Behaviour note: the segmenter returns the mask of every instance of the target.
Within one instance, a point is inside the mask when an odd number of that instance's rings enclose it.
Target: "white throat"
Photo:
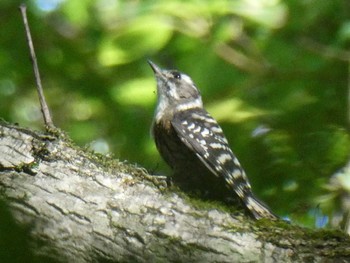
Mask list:
[[[189,101],[185,101],[180,103],[176,105],[173,105],[169,103],[168,98],[164,97],[162,98],[158,98],[158,103],[156,108],[155,121],[157,122],[162,119],[163,115],[167,113],[173,114],[175,112],[182,111],[195,108],[203,108],[203,103],[201,97],[198,97],[197,99]]]

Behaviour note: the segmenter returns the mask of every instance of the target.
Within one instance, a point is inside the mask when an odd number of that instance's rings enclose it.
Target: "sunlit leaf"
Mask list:
[[[132,80],[122,85],[114,87],[111,91],[113,97],[119,104],[124,105],[134,105],[146,107],[151,105],[155,100],[156,97],[155,92],[156,85],[153,78],[146,78],[144,79],[138,79]]]
[[[339,30],[338,37],[341,42],[349,42],[350,38],[350,21],[345,21]]]
[[[114,34],[112,34],[102,41],[99,50],[99,62],[104,66],[109,66],[123,64],[137,59],[146,54],[151,54],[164,47],[164,46],[169,40],[172,34],[172,29],[166,22],[162,16],[141,16],[127,24],[119,31]]]
[[[74,0],[67,0],[62,3],[62,7],[63,11],[70,22],[75,26],[82,27],[87,25],[89,21],[90,17],[89,10],[91,2],[91,0],[86,1]]]
[[[255,22],[261,25],[268,27],[275,28],[279,28],[283,26],[286,20],[287,10],[285,5],[282,1],[278,0],[244,0],[242,1],[233,1],[231,7],[231,12],[239,15],[247,19]]]
[[[219,101],[219,102],[208,105],[207,109],[218,121],[233,122],[241,122],[254,117],[261,116],[267,114],[267,112],[256,108],[244,106],[243,102],[241,100],[234,98],[228,99]]]

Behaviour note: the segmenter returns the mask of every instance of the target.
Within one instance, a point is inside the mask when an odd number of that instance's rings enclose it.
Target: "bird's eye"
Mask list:
[[[173,72],[173,77],[177,79],[181,79],[181,74],[178,72]]]

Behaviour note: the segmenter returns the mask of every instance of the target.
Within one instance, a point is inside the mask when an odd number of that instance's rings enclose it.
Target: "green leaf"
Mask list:
[[[162,16],[154,16],[148,15],[139,17],[125,24],[122,29],[118,29],[114,34],[109,34],[102,40],[99,48],[98,57],[100,63],[104,66],[110,66],[128,63],[146,55],[150,55],[163,48],[166,43],[168,42],[172,35],[172,28]]]

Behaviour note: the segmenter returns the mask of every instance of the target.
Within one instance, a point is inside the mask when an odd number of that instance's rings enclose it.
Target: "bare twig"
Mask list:
[[[345,50],[332,47],[318,42],[312,39],[303,37],[305,38],[300,38],[300,45],[308,50],[321,55],[324,57],[332,59],[336,59],[338,60],[347,62],[350,61],[350,52]]]
[[[241,52],[229,46],[228,44],[224,43],[220,43],[215,46],[215,52],[222,58],[228,62],[232,64],[238,68],[248,72],[252,72],[254,73],[258,72],[262,72],[266,69],[264,64],[262,63],[257,62],[253,59],[250,58]]]
[[[348,113],[348,127],[350,130],[350,59],[349,57],[348,64],[348,99],[347,103],[348,103],[347,107]]]
[[[55,128],[53,123],[51,117],[48,106],[47,105],[43,91],[37,61],[31,36],[30,29],[28,23],[26,11],[26,7],[25,3],[20,5],[20,9],[23,19],[23,21],[25,28],[27,40],[30,51],[30,55],[33,66],[34,73],[36,81],[39,98],[41,106],[41,109],[43,116],[45,124],[48,128]]]

